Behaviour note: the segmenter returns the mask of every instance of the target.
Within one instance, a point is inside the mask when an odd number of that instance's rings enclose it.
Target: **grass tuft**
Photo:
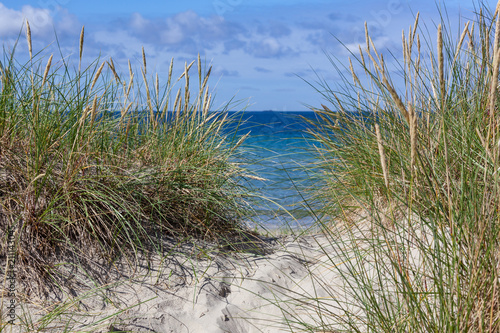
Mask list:
[[[86,68],[82,68],[84,28],[80,36],[78,69],[73,68],[69,60],[51,55],[46,63],[41,53],[32,54],[30,29],[27,22],[27,35],[30,57],[28,62],[21,64],[15,50],[5,52],[0,67],[0,236],[5,241],[9,228],[16,231],[17,279],[22,282],[27,295],[44,295],[67,278],[58,259],[69,260],[82,267],[91,262],[112,262],[119,256],[135,256],[142,252],[156,249],[160,238],[165,236],[194,237],[219,241],[243,230],[241,219],[245,213],[244,200],[245,191],[240,183],[244,170],[231,161],[238,144],[223,129],[225,124],[232,121],[224,110],[212,111],[212,98],[208,84],[210,71],[204,71],[198,58],[198,73],[202,84],[193,88],[189,80],[190,65],[186,65],[179,79],[173,78],[172,61],[166,85],[161,83],[158,76],[148,76],[146,70],[146,56],[143,50],[142,82],[138,82],[129,61],[130,78],[126,82],[120,79],[117,68],[112,60],[97,59]],[[0,259],[6,260],[6,242],[1,242]],[[171,95],[176,93],[177,99],[172,103]]]
[[[342,244],[343,250],[330,255],[333,269],[343,278],[345,290],[333,292],[328,299],[334,300],[336,310],[329,312],[327,304],[313,299],[317,310],[337,324],[318,323],[314,328],[303,323],[304,329],[310,331],[454,332],[496,332],[500,330],[500,215],[499,148],[500,130],[498,124],[499,97],[498,88],[500,19],[497,11],[493,12],[482,3],[474,21],[465,23],[458,39],[450,33],[449,21],[445,18],[437,26],[437,42],[433,43],[418,14],[414,24],[402,38],[403,59],[393,56],[389,62],[376,48],[366,28],[366,49],[359,48],[359,55],[351,54],[348,67],[329,57],[343,80],[335,89],[321,78],[316,84],[317,90],[332,105],[314,109],[322,121],[311,133],[324,149],[320,153],[322,177],[326,185],[316,192],[316,198],[323,206],[323,213],[338,222],[323,227],[335,243]],[[390,72],[402,77],[393,81]]]

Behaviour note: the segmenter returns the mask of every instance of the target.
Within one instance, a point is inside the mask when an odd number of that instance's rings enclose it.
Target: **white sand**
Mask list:
[[[149,332],[275,332],[290,331],[289,325],[301,328],[301,321],[317,324],[326,318],[319,318],[315,311],[316,305],[311,299],[321,298],[323,307],[327,304],[333,289],[339,290],[340,285],[327,254],[336,252],[331,241],[322,235],[296,237],[288,236],[267,245],[273,249],[264,255],[241,253],[237,257],[225,255],[211,255],[211,258],[192,259],[182,254],[176,254],[161,261],[159,257],[154,259],[152,270],[140,269],[129,279],[122,278],[118,285],[110,287],[103,291],[111,301],[105,302],[101,295],[95,295],[68,309],[58,320],[72,317],[71,331],[109,332],[116,331]],[[53,332],[64,331],[55,321],[46,326]],[[40,323],[34,307],[30,306],[31,321]]]
[[[246,252],[230,255],[222,255],[216,252],[207,253],[205,244],[187,244],[174,254],[154,257],[150,269],[139,265],[136,271],[127,273],[125,268],[114,270],[123,276],[110,275],[109,284],[88,298],[79,290],[77,300],[63,308],[62,314],[53,321],[40,321],[44,310],[37,314],[41,307],[34,304],[28,305],[30,317],[24,321],[36,323],[33,328],[40,329],[45,322],[45,331],[54,332],[65,331],[60,323],[71,322],[67,332],[198,332],[202,333],[221,332],[296,332],[305,331],[332,332],[341,327],[342,321],[354,320],[363,332],[363,302],[361,285],[352,282],[355,277],[367,278],[378,297],[383,293],[386,300],[392,298],[398,279],[390,262],[379,255],[384,248],[377,245],[377,252],[369,244],[383,244],[383,238],[366,230],[334,239],[326,235],[288,236],[266,242],[265,250],[260,255]],[[411,244],[408,260],[416,277],[425,266],[421,264],[420,252]],[[412,238],[404,236],[398,243],[407,243]]]

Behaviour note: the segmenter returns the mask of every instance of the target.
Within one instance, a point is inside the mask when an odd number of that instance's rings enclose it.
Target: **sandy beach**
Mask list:
[[[31,322],[36,323],[33,328],[54,332],[61,331],[65,319],[72,323],[70,331],[119,332],[123,331],[138,332],[265,332],[295,331],[305,323],[314,325],[329,319],[317,315],[315,308],[325,306],[325,302],[335,290],[341,290],[327,255],[336,251],[327,236],[318,234],[297,237],[289,236],[264,240],[259,250],[226,254],[208,254],[203,257],[198,253],[196,258],[189,254],[191,245],[184,246],[182,251],[166,257],[154,257],[150,269],[139,264],[135,272],[120,271],[121,276],[111,274],[103,288],[94,289],[90,294],[80,291],[73,301],[65,304],[57,320],[50,323],[41,319],[44,310],[35,304],[28,305]],[[315,304],[314,299],[322,299],[321,304]]]

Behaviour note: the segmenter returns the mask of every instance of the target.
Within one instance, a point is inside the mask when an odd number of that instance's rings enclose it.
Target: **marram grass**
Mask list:
[[[500,180],[498,175],[500,148],[498,77],[500,58],[500,14],[480,5],[475,20],[463,25],[456,39],[444,17],[430,37],[419,16],[402,39],[403,60],[386,59],[366,30],[366,43],[350,58],[348,67],[331,58],[343,81],[336,89],[321,80],[317,88],[329,104],[314,109],[322,121],[311,133],[320,144],[320,169],[325,185],[315,193],[329,222],[322,227],[334,246],[324,247],[325,267],[336,272],[344,288],[326,288],[331,294],[299,295],[300,308],[316,315],[308,319],[288,312],[287,304],[282,304],[289,332],[500,332]],[[83,29],[77,71],[64,61],[37,59],[28,36],[30,62],[19,66],[12,51],[1,64],[0,137],[0,221],[3,231],[14,225],[18,239],[17,251],[21,276],[57,279],[51,257],[54,251],[70,253],[84,259],[97,254],[108,260],[118,253],[133,253],[155,244],[154,237],[162,233],[215,237],[228,230],[238,230],[242,194],[235,180],[243,172],[227,160],[236,145],[226,145],[220,130],[227,116],[208,112],[212,101],[207,87],[208,73],[204,73],[198,59],[198,93],[192,98],[190,88],[190,64],[186,64],[181,79],[185,86],[173,91],[172,63],[167,84],[161,87],[158,77],[148,74],[144,49],[142,68],[137,76],[129,66],[129,77],[117,72],[112,60],[97,61],[82,71]],[[403,79],[390,78],[395,67]],[[279,306],[279,298],[266,300]],[[116,110],[121,114],[116,118],[110,111]],[[318,287],[329,282],[318,280]]]
[[[30,29],[27,23],[26,36],[29,48],[29,60],[21,64],[15,50],[5,51],[0,66],[0,239],[6,239],[9,227],[15,231],[17,281],[25,281],[18,287],[29,295],[46,292],[66,279],[56,264],[56,258],[74,258],[76,265],[102,260],[110,262],[120,255],[135,256],[141,251],[154,250],[163,236],[190,237],[218,240],[242,231],[241,218],[245,213],[244,202],[245,191],[239,184],[244,171],[230,160],[240,142],[223,132],[224,125],[231,121],[225,111],[213,112],[211,91],[208,85],[210,70],[203,70],[200,58],[185,66],[179,78],[173,76],[173,59],[166,83],[161,83],[157,75],[151,75],[146,66],[146,55],[142,49],[143,63],[139,74],[133,71],[129,61],[129,74],[119,74],[112,59],[97,59],[87,67],[83,67],[84,29],[80,38],[77,70],[65,56],[57,59],[52,55],[47,59],[33,50]],[[6,242],[1,242],[0,258],[6,259]]]
[[[329,320],[315,323],[291,322],[297,331],[328,332],[500,332],[500,158],[500,112],[498,86],[500,55],[500,31],[499,4],[493,12],[480,3],[474,20],[461,25],[458,36],[454,36],[449,21],[445,17],[434,27],[424,25],[418,14],[409,31],[402,34],[402,59],[396,56],[384,57],[366,29],[366,43],[350,56],[348,67],[335,59],[329,58],[344,80],[335,88],[321,79],[315,86],[329,104],[314,109],[322,121],[311,133],[324,147],[320,154],[321,174],[326,185],[316,192],[316,198],[321,204],[324,213],[335,221],[336,225],[323,225],[333,241],[343,245],[344,251],[328,254],[332,261],[331,266],[345,282],[345,289],[324,299],[311,299],[308,305]],[[327,302],[334,302],[334,312]]]

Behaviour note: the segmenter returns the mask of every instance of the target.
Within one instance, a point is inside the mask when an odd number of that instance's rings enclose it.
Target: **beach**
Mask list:
[[[392,43],[395,25],[382,32],[369,21],[359,25],[359,39],[336,30],[341,50],[325,56],[334,71],[312,68],[304,73],[294,61],[279,61],[298,70],[273,71],[240,61],[242,53],[231,55],[239,67],[270,75],[256,91],[265,91],[270,101],[285,93],[284,103],[301,96],[292,87],[268,78],[298,76],[319,98],[305,100],[302,112],[268,106],[249,111],[245,100],[215,100],[221,69],[206,60],[206,44],[190,47],[195,53],[169,60],[168,67],[157,66],[156,37],[145,45],[97,57],[95,32],[82,25],[78,44],[47,42],[33,20],[33,37],[29,19],[18,15],[20,30],[6,41],[0,66],[0,269],[3,279],[0,301],[0,332],[245,332],[500,332],[500,85],[500,0],[494,7],[482,2],[474,6],[474,18],[463,14],[452,20],[443,4],[433,13],[412,12],[410,28],[402,33],[402,48]],[[234,81],[251,82],[253,76],[234,71]],[[256,44],[237,44],[241,50],[267,49]],[[213,32],[203,24],[186,30],[187,35],[197,30]],[[324,20],[338,20],[338,16],[325,13]],[[318,32],[333,28],[319,24]],[[191,13],[180,21],[198,18]]]
[[[331,242],[326,235],[317,234],[305,236],[290,236],[263,239],[260,248],[234,253],[216,253],[192,256],[197,251],[195,243],[183,245],[178,253],[165,257],[153,256],[150,268],[138,264],[135,271],[120,270],[110,274],[104,285],[88,293],[82,289],[71,300],[64,298],[52,304],[66,304],[65,312],[43,330],[57,333],[65,325],[74,325],[68,331],[123,332],[274,332],[289,331],[291,326],[300,326],[298,322],[303,321],[315,325],[322,319],[314,313],[314,303],[307,306],[302,303],[321,297],[328,297],[335,286],[334,270],[328,268],[326,253],[334,253]],[[38,306],[34,303],[22,305],[29,309],[31,321],[41,324],[44,311],[54,307]],[[91,281],[80,275],[76,278],[91,286]]]

